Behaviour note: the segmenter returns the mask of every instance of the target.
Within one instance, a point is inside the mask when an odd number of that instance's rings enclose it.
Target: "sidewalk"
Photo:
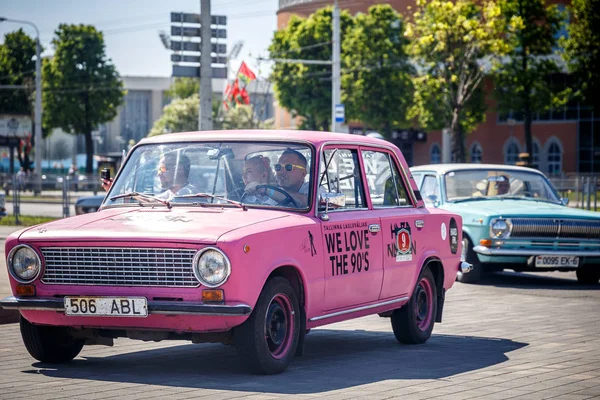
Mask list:
[[[0,254],[1,258],[0,263],[0,299],[13,295],[12,294],[8,280],[8,272],[6,266],[6,258],[4,250],[4,240],[13,232],[25,228],[21,226],[0,226],[0,240],[2,241],[2,245],[0,249]],[[8,310],[0,309],[0,324],[2,324],[18,322],[19,313],[15,310]]]

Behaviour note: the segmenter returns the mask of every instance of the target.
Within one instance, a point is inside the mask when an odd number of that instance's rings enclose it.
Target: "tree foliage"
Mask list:
[[[532,120],[532,113],[546,111],[552,106],[558,107],[564,106],[568,94],[568,90],[550,84],[550,77],[561,73],[557,56],[553,54],[557,43],[556,35],[559,31],[563,17],[556,5],[546,6],[545,0],[501,0],[499,4],[507,25],[514,21],[514,30],[508,32],[505,38],[510,47],[507,57],[501,60],[497,60],[494,69],[494,77],[496,89],[494,93],[497,100],[498,107],[501,112],[516,111],[522,113],[525,131],[526,152],[530,155],[529,160],[533,154],[533,145],[531,128]]]
[[[291,111],[292,117],[301,116],[303,120],[302,127],[313,130],[328,130],[331,122],[331,100],[331,65],[317,65],[277,62],[274,67],[272,75],[276,97],[279,105]],[[272,42],[269,48],[271,58],[296,59],[326,61],[332,59],[332,7],[327,7],[318,10],[307,18],[292,16],[286,28],[276,31]],[[342,41],[346,33],[351,28],[353,21],[348,11],[341,11],[340,26]],[[342,59],[346,54],[342,53]]]
[[[570,72],[576,77],[575,81],[579,90],[579,94],[583,96],[586,103],[594,106],[596,110],[600,110],[600,67],[600,0],[572,0],[568,9],[571,15],[571,22],[568,27],[568,38],[561,39],[565,49],[565,58],[568,63]]]
[[[452,141],[452,156],[458,162],[465,162],[464,134],[475,128],[476,124],[484,119],[485,108],[482,102],[474,99],[482,93],[481,86],[485,73],[481,60],[489,60],[507,53],[510,47],[503,39],[506,26],[499,7],[495,2],[487,0],[482,1],[460,0],[455,2],[436,0],[418,0],[416,9],[407,25],[405,35],[412,41],[408,51],[416,60],[418,72],[414,79],[415,101],[408,116],[417,118],[425,128],[439,128],[438,121],[450,130]]]
[[[52,128],[62,128],[65,132],[84,135],[87,155],[86,170],[90,174],[93,170],[93,144],[92,131],[101,124],[112,120],[116,115],[124,95],[122,82],[115,67],[106,55],[103,35],[92,26],[60,24],[51,43],[55,49],[54,57],[43,66],[44,84],[43,88],[44,108],[44,124]]]
[[[342,75],[342,85],[344,89],[343,101],[346,107],[347,115],[352,119],[360,120],[370,128],[379,130],[389,138],[393,127],[407,124],[406,119],[407,112],[412,103],[412,89],[411,74],[413,70],[405,50],[408,41],[404,36],[404,24],[399,14],[390,5],[377,5],[369,8],[368,14],[360,14],[355,17],[353,26],[346,34],[342,44],[345,70]]]
[[[7,33],[4,38],[4,43],[0,45],[0,85],[25,85],[28,89],[14,89],[0,90],[0,114],[15,114],[32,116],[33,112],[33,104],[32,100],[35,88],[35,63],[36,47],[35,40],[30,37],[21,29],[14,32]]]
[[[185,99],[199,93],[199,89],[200,81],[198,78],[182,77],[176,77],[170,87],[165,94],[170,97],[173,98]]]

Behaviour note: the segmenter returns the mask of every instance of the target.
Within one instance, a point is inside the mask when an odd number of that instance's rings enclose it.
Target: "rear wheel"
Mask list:
[[[462,283],[474,283],[478,282],[481,278],[482,272],[482,268],[478,258],[476,254],[473,249],[473,245],[469,237],[463,234],[463,238],[462,243],[463,246],[461,259],[472,265],[472,270],[467,273],[463,273],[459,270],[457,274],[456,280]]]
[[[406,305],[399,309],[393,311],[391,318],[391,322],[394,334],[396,338],[400,343],[409,344],[418,344],[426,342],[430,338],[435,322],[435,316],[437,312],[437,297],[435,281],[432,273],[427,266],[421,273],[411,299]]]
[[[26,348],[32,357],[42,362],[53,363],[64,363],[70,361],[78,355],[84,346],[85,339],[77,339],[72,336],[65,327],[41,326],[32,324],[21,316],[20,319],[20,327],[22,338]]]
[[[577,269],[576,272],[578,283],[583,284],[592,285],[597,284],[600,280],[600,266],[584,266]]]
[[[241,325],[234,330],[234,336],[237,351],[242,361],[252,372],[260,374],[278,374],[285,370],[295,354],[299,339],[301,324],[300,318],[301,314],[297,295],[288,281],[281,277],[275,277],[268,281],[264,288],[250,317]]]

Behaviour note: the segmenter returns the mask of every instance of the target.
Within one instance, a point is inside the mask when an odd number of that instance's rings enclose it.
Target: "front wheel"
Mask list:
[[[45,326],[34,325],[21,316],[20,319],[20,327],[22,338],[26,348],[32,357],[42,362],[53,363],[65,363],[70,361],[78,355],[84,346],[85,339],[77,339],[70,335],[67,328],[63,327]]]
[[[592,285],[597,284],[600,280],[600,266],[585,266],[577,269],[576,272],[578,283],[588,285]]]
[[[410,300],[406,305],[399,309],[394,310],[391,317],[391,322],[394,334],[396,338],[400,343],[409,344],[420,344],[425,342],[430,338],[435,322],[435,316],[437,312],[437,292],[434,278],[432,273],[427,266],[421,273],[414,291]]]
[[[283,372],[291,361],[296,351],[299,339],[301,324],[300,318],[301,314],[297,295],[288,281],[281,277],[276,277],[269,280],[263,289],[251,316],[241,325],[234,330],[234,338],[237,351],[243,363],[254,373],[269,375]]]

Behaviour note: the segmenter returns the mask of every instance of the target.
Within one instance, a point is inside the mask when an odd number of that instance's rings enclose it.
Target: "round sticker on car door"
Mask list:
[[[458,233],[457,224],[454,218],[450,219],[449,227],[450,245],[450,249],[452,254],[456,254],[458,249]]]
[[[396,230],[396,247],[397,251],[396,258],[396,262],[403,261],[408,261],[412,260],[412,251],[411,234],[409,230],[403,227]]]

